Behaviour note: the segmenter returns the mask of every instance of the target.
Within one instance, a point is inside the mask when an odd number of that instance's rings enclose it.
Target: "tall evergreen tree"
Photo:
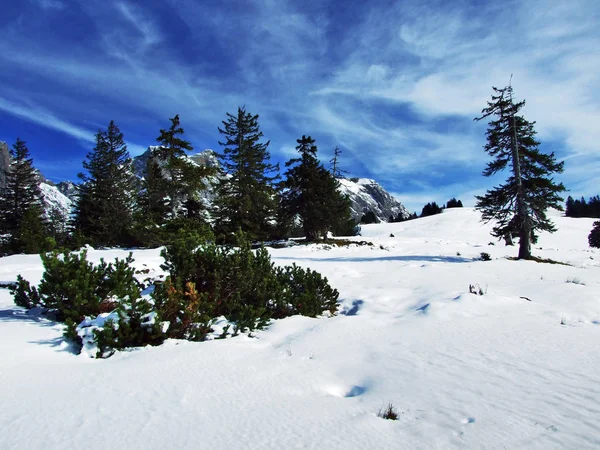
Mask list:
[[[283,183],[283,207],[289,218],[300,217],[307,241],[320,239],[342,222],[347,221],[350,216],[350,201],[339,192],[339,183],[328,170],[324,168],[317,158],[317,148],[314,140],[309,136],[304,136],[297,140],[298,145],[296,148],[300,155],[299,158],[290,159],[286,164],[286,178]]]
[[[33,160],[24,141],[17,139],[10,153],[11,161],[5,175],[5,184],[0,196],[0,234],[4,236],[4,249],[10,253],[19,253],[24,251],[36,252],[45,236],[44,221],[41,192],[39,186],[39,177],[33,166]]]
[[[486,108],[482,109],[482,115],[474,119],[478,121],[491,117],[487,132],[487,142],[483,149],[495,159],[487,165],[482,175],[489,176],[505,169],[510,165],[512,173],[505,183],[490,190],[483,196],[477,196],[476,208],[480,210],[484,221],[497,220],[492,233],[496,237],[506,237],[515,232],[519,237],[519,259],[531,259],[531,243],[536,230],[554,232],[556,228],[546,215],[546,210],[551,207],[562,210],[560,193],[565,190],[562,183],[555,183],[550,175],[563,172],[563,162],[556,163],[554,153],[544,154],[537,149],[540,143],[535,139],[534,122],[527,121],[519,112],[524,105],[525,101],[514,103],[512,97],[512,86],[501,89],[493,87],[494,93]]]
[[[96,144],[92,152],[87,154],[87,160],[82,163],[87,172],[78,175],[82,182],[79,188],[78,197],[75,203],[75,211],[74,226],[76,231],[92,244],[103,246],[126,245],[130,243],[137,181],[132,168],[132,162],[121,132],[112,120],[106,131],[99,131],[96,135]]]
[[[160,145],[153,149],[151,162],[154,166],[149,168],[148,174],[152,177],[151,180],[159,183],[153,187],[159,189],[165,189],[165,194],[163,198],[167,200],[169,214],[168,218],[172,220],[180,216],[189,214],[190,207],[199,208],[199,204],[196,200],[200,190],[205,189],[205,177],[212,173],[211,169],[195,165],[186,158],[186,152],[193,150],[191,143],[183,138],[184,130],[181,126],[179,114],[170,119],[172,125],[167,129],[161,129],[157,141]],[[151,193],[158,199],[158,192]]]
[[[258,115],[252,115],[243,108],[238,108],[237,115],[227,113],[227,117],[219,131],[224,137],[224,141],[218,143],[225,148],[222,153],[218,154],[223,169],[228,176],[217,185],[214,214],[216,232],[226,239],[239,229],[249,235],[252,240],[264,240],[273,236],[277,204],[277,198],[274,183],[279,177],[279,166],[270,163],[269,142],[261,142],[263,136],[258,123]]]

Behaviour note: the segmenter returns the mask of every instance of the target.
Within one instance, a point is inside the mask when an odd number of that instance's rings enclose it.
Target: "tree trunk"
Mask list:
[[[525,204],[521,175],[519,154],[518,139],[516,119],[513,110],[512,114],[513,124],[513,139],[512,154],[513,170],[517,186],[517,196],[516,201],[518,222],[520,226],[519,237],[519,250],[518,259],[531,259],[531,223],[527,212],[527,208]]]

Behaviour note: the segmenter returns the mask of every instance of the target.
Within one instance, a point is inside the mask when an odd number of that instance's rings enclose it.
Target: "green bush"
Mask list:
[[[166,263],[161,267],[171,273],[164,285],[155,290],[155,303],[165,319],[177,325],[169,331],[169,336],[186,338],[198,323],[203,330],[210,326],[206,319],[223,316],[235,323],[234,332],[260,329],[267,325],[271,318],[280,318],[295,314],[317,316],[327,311],[333,314],[337,308],[338,291],[330,287],[326,279],[316,272],[293,265],[283,268],[275,267],[267,250],[263,248],[253,251],[249,242],[243,235],[237,234],[237,247],[216,246],[213,242],[200,245],[198,241],[184,237],[167,246],[162,253]]]
[[[9,289],[14,299],[15,305],[29,309],[34,307],[40,303],[40,299],[36,287],[31,287],[29,281],[25,280],[21,275],[18,275],[16,285],[11,285]]]
[[[597,221],[593,223],[593,228],[589,234],[588,239],[588,240],[590,247],[599,248],[600,248],[600,221]]]
[[[131,254],[124,260],[116,259],[114,264],[108,264],[103,260],[96,266],[87,260],[87,251],[83,250],[79,253],[64,253],[60,254],[55,252],[41,255],[44,268],[44,273],[38,289],[40,300],[40,305],[56,313],[57,319],[63,321],[70,319],[78,323],[86,316],[94,317],[101,313],[114,309],[117,304],[117,299],[129,296],[133,299],[140,297],[140,287],[134,276],[135,270],[129,265],[134,261]]]
[[[286,266],[278,271],[278,277],[283,290],[283,296],[280,302],[280,306],[285,304],[284,308],[279,310],[275,318],[298,314],[314,317],[319,315],[326,311],[333,315],[337,309],[339,293],[328,284],[328,280],[319,273],[308,269],[304,269],[294,264],[291,266]]]
[[[159,345],[163,343],[166,337],[161,326],[161,318],[153,309],[153,305],[143,299],[138,299],[131,301],[126,300],[120,303],[115,312],[119,320],[107,320],[102,328],[94,330],[94,339],[97,349],[96,358],[104,358],[112,355],[115,350],[120,350],[131,347],[139,347],[147,345]]]

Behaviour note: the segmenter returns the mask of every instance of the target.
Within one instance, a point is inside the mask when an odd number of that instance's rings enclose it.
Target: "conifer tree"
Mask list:
[[[181,126],[179,114],[170,119],[172,125],[167,129],[161,129],[157,140],[159,147],[154,147],[150,164],[156,164],[149,168],[148,175],[153,177],[149,180],[159,182],[153,188],[166,190],[163,199],[167,200],[169,216],[171,220],[188,213],[189,206],[196,198],[200,190],[205,189],[205,177],[213,173],[211,169],[204,167],[199,167],[186,158],[186,152],[193,150],[191,143],[183,138],[184,130]],[[158,203],[153,202],[154,206],[159,206],[153,211],[157,212],[161,208]],[[158,191],[151,192],[158,202]],[[199,203],[194,201],[194,207],[198,207]]]
[[[238,108],[237,115],[227,113],[227,117],[219,131],[224,137],[224,141],[218,143],[225,148],[222,153],[218,154],[223,169],[227,176],[217,186],[214,213],[216,233],[227,240],[239,229],[247,234],[251,240],[265,240],[273,236],[277,204],[277,198],[274,183],[279,177],[279,166],[270,163],[269,142],[261,142],[263,136],[258,123],[258,115],[252,115],[243,108]]]
[[[483,196],[477,196],[476,208],[482,212],[482,220],[486,222],[493,220],[498,221],[492,231],[493,236],[505,238],[516,231],[519,237],[519,259],[531,259],[531,243],[536,230],[552,232],[556,230],[553,224],[546,216],[546,210],[551,207],[562,210],[560,193],[565,190],[562,183],[555,183],[550,175],[563,172],[563,162],[556,163],[554,153],[546,154],[541,153],[538,148],[540,144],[535,138],[534,122],[527,121],[519,112],[524,105],[525,101],[514,103],[512,97],[512,86],[501,89],[493,87],[494,93],[486,108],[482,109],[482,115],[474,119],[478,121],[493,116],[488,125],[487,142],[483,149],[495,159],[487,165],[482,175],[490,176],[510,166],[512,172],[505,183],[490,190]]]
[[[420,217],[425,217],[437,214],[439,214],[442,212],[442,208],[438,206],[436,202],[432,202],[427,204],[422,208],[422,211]]]
[[[10,152],[11,161],[6,172],[5,184],[0,196],[0,234],[5,237],[3,246],[8,253],[18,253],[26,251],[34,253],[38,251],[45,236],[46,236],[41,193],[39,186],[39,177],[33,166],[33,162],[25,142],[18,138]]]
[[[325,237],[328,231],[332,230],[342,221],[346,221],[350,215],[350,201],[338,191],[339,183],[328,170],[324,168],[317,158],[317,148],[314,140],[309,136],[304,136],[297,140],[298,145],[296,149],[301,154],[299,158],[290,159],[286,164],[288,168],[283,186],[283,207],[289,217],[299,216],[302,222],[303,229],[307,240],[317,240]]]
[[[96,135],[96,144],[92,152],[87,154],[87,160],[83,162],[83,167],[87,170],[87,174],[81,173],[77,176],[83,181],[79,188],[78,197],[75,203],[75,213],[74,226],[76,231],[92,244],[102,246],[127,245],[130,241],[130,234],[133,223],[133,216],[137,183],[132,167],[132,162],[121,132],[112,120],[106,131],[99,131]]]

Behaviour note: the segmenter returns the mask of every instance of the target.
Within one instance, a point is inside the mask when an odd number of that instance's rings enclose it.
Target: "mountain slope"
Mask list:
[[[352,217],[358,221],[363,215],[371,210],[381,222],[387,222],[392,215],[395,218],[400,215],[404,218],[408,218],[410,214],[405,207],[374,180],[365,178],[357,179],[339,179],[341,192],[349,196],[351,201]]]

